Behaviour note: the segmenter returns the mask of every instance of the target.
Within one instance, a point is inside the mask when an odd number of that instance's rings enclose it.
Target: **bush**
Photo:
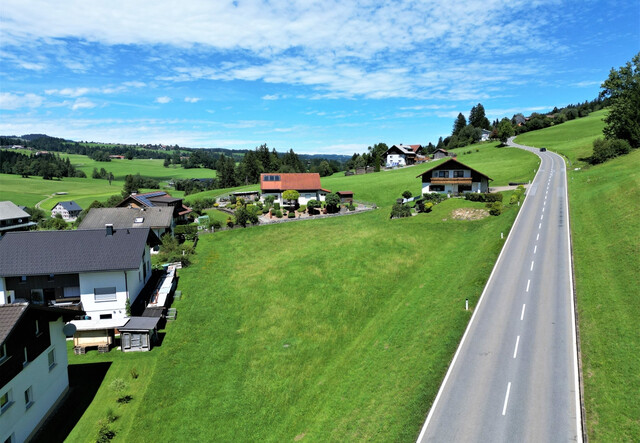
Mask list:
[[[325,198],[325,202],[327,209],[329,213],[334,213],[339,211],[341,200],[339,196],[335,193],[328,193]]]
[[[503,207],[502,202],[500,201],[495,201],[490,204],[489,214],[493,216],[498,216],[502,213]]]
[[[262,211],[263,215],[264,213],[265,215],[269,213],[270,209],[266,208],[265,207]]]
[[[278,218],[282,218],[282,214],[283,215],[281,210],[279,209],[278,208],[275,212],[275,216]]]
[[[392,208],[391,214],[390,218],[401,218],[408,217],[412,214],[408,205],[399,203],[395,203]]]
[[[304,213],[306,211],[307,207],[306,205],[302,205],[298,208],[298,212],[300,213]]]
[[[273,208],[277,210],[281,209],[280,208],[280,203],[276,202],[274,203],[273,204]]]
[[[179,236],[186,240],[194,240],[197,235],[197,225],[177,225],[174,229],[175,236]]]
[[[232,228],[233,228],[234,224],[234,223],[231,217],[228,217],[226,221],[226,223],[227,227]]]
[[[346,206],[349,211],[354,211],[356,208],[356,206],[352,203],[348,203]]]
[[[510,197],[510,199],[509,204],[513,205],[517,203],[519,200],[519,196],[517,193],[513,193]]]
[[[497,201],[502,202],[503,198],[503,194],[499,193],[474,193],[468,192],[470,193],[465,193],[465,199],[470,201],[479,202],[495,202]]]
[[[215,230],[219,230],[222,226],[222,223],[218,220],[214,220],[211,225]]]
[[[295,211],[289,211],[287,217],[290,218],[295,218]]]
[[[318,213],[317,208],[321,207],[321,203],[317,200],[313,199],[308,201],[307,206],[310,215],[314,215]]]
[[[402,193],[402,197],[405,199],[408,199],[412,197],[412,192],[408,190],[407,190]]]
[[[443,194],[437,193],[427,193],[422,195],[422,200],[427,201],[433,202],[435,204],[439,203],[447,199],[447,196]]]
[[[117,435],[114,431],[110,429],[107,423],[101,420],[99,423],[100,427],[96,441],[98,443],[106,443],[111,441]]]
[[[628,154],[631,150],[631,146],[626,140],[616,139],[606,140],[608,139],[597,138],[593,143],[593,153],[589,160],[590,163],[594,164],[598,164],[621,155]]]

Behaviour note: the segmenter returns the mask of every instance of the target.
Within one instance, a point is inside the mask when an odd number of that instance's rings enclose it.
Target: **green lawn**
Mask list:
[[[638,367],[638,355],[640,351],[640,337],[636,323],[640,315],[640,232],[640,171],[640,151],[636,150],[630,154],[587,169],[568,172],[577,300],[581,345],[588,434],[591,441],[640,441],[640,371]],[[572,158],[589,155],[585,147],[601,133],[603,112],[599,112],[582,119],[566,123],[557,127],[519,136],[516,141],[536,146],[548,146]],[[560,142],[556,145],[550,142],[549,130],[563,140],[562,133],[557,132],[564,126],[569,133],[575,133],[575,127],[581,127],[581,136],[574,144]]]
[[[463,309],[465,297],[474,306],[503,243],[499,232],[508,232],[517,210],[510,206],[503,215],[470,222],[451,220],[450,213],[455,207],[484,206],[459,199],[446,200],[431,212],[406,219],[389,220],[389,207],[404,189],[421,190],[418,176],[427,166],[355,177],[335,176],[323,179],[323,186],[354,190],[364,200],[379,202],[382,209],[358,215],[221,232],[201,236],[192,266],[179,272],[183,299],[173,304],[178,310],[178,320],[169,325],[163,345],[146,356],[156,364],[139,406],[127,413],[135,414],[135,426],[124,420],[116,441],[148,441],[150,436],[162,435],[163,440],[198,441],[210,440],[287,441],[303,438],[307,441],[365,440],[386,441],[414,441],[471,314]],[[497,182],[508,182],[505,169],[494,167],[501,155],[509,160],[521,155],[516,150],[487,148],[487,152],[465,155],[465,162],[486,167]],[[71,435],[70,441],[89,441],[97,430],[97,422],[105,413],[104,405],[93,403]],[[537,158],[527,152],[513,167],[515,176],[532,179]],[[112,366],[124,374],[129,363],[119,356]],[[97,396],[110,394],[104,382]]]

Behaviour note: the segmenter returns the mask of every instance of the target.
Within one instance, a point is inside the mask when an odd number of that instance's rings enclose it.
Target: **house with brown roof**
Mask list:
[[[433,152],[432,159],[436,160],[448,157],[449,156],[449,152],[444,149],[440,148]]]
[[[460,162],[454,158],[450,158],[442,163],[429,169],[416,177],[422,179],[422,194],[432,193],[436,192],[456,195],[463,193],[470,192],[485,193],[489,191],[489,181],[493,180],[486,175]]]
[[[173,217],[175,221],[182,221],[186,220],[188,215],[192,212],[192,209],[184,205],[182,198],[171,197],[169,194],[163,191],[153,191],[155,192],[141,193],[133,193],[130,195],[117,205],[117,207],[131,208],[160,207],[165,207],[172,208],[173,212]]]
[[[422,146],[418,144],[408,145],[399,144],[391,146],[383,155],[385,162],[387,168],[411,165],[415,163],[418,155],[417,152]]]
[[[260,186],[263,202],[265,197],[272,195],[276,198],[274,201],[283,204],[282,193],[287,190],[293,190],[298,191],[300,195],[298,203],[305,206],[309,200],[313,200],[324,201],[326,195],[332,191],[321,187],[320,176],[318,173],[263,173],[260,177]]]

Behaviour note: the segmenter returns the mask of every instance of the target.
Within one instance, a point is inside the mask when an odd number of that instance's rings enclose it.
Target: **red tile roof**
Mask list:
[[[321,190],[320,175],[317,173],[270,173],[268,174],[261,174],[260,183],[260,187],[262,191],[273,191],[296,190],[300,191],[313,190]],[[277,177],[281,180],[265,180],[265,176]]]

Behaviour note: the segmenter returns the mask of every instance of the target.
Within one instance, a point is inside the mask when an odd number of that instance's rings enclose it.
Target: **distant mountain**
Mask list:
[[[49,138],[54,138],[44,134],[25,134],[27,135],[23,135],[19,138],[29,141],[31,141],[40,138],[46,137]]]

